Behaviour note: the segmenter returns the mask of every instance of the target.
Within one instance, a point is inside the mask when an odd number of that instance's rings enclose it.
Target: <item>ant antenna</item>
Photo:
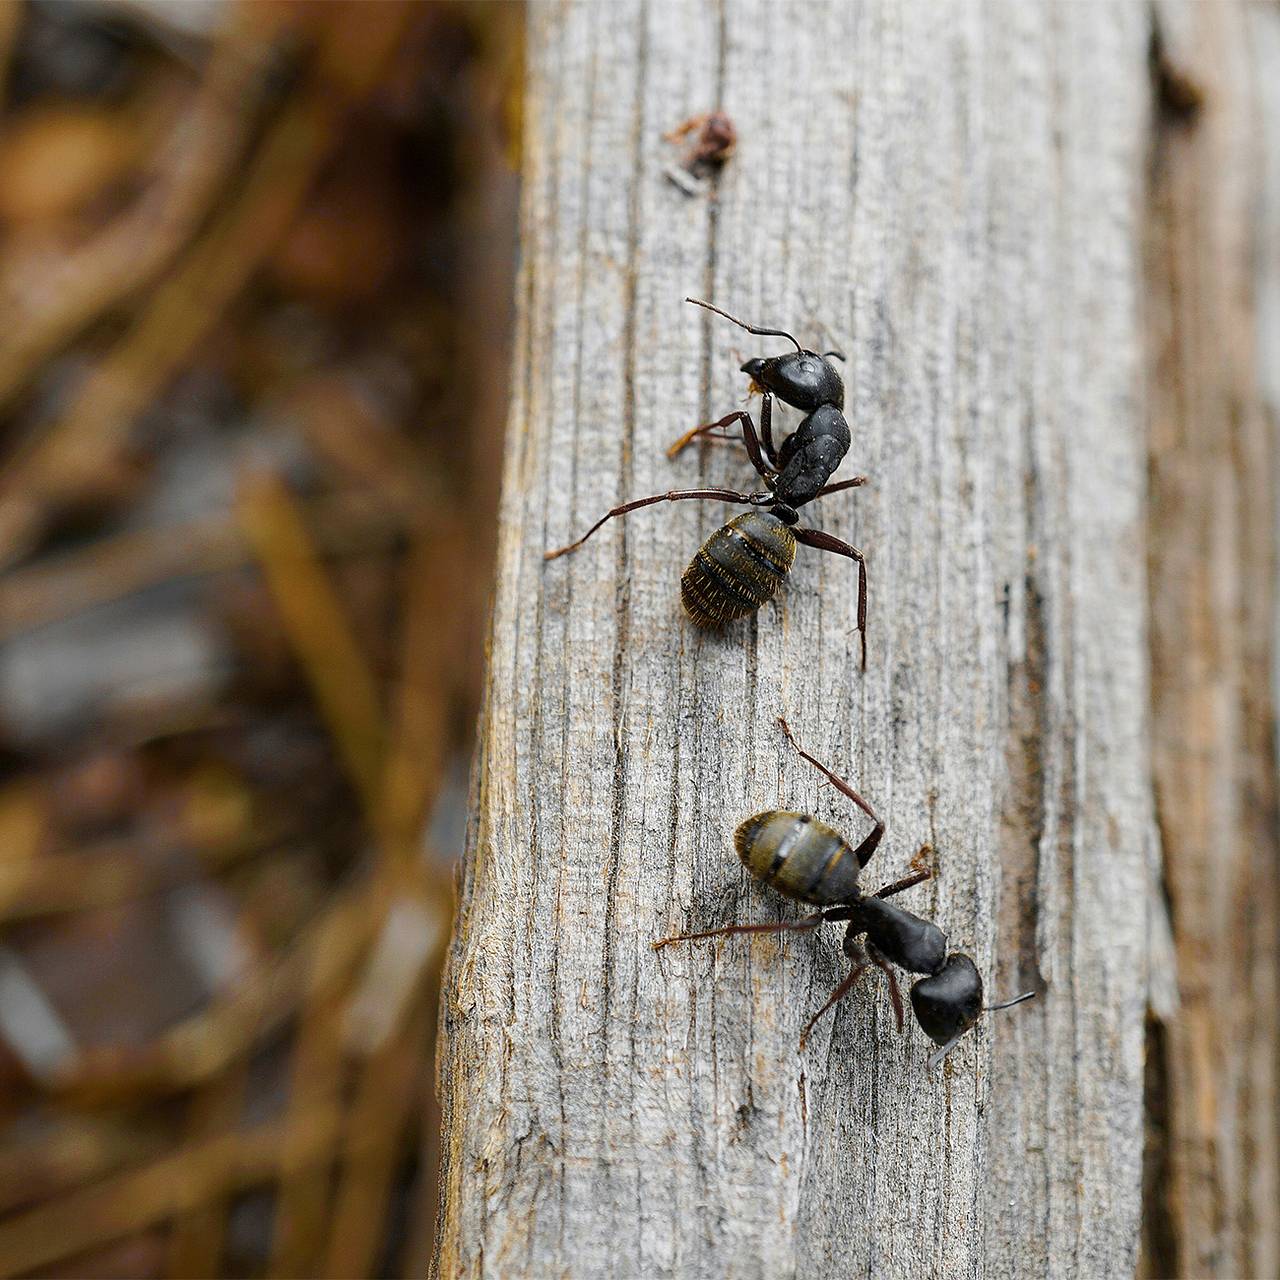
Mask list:
[[[844,353],[838,350],[830,350],[822,354],[827,357],[833,357],[845,362],[848,360]]]
[[[942,1062],[945,1058],[956,1046],[969,1029],[965,1028],[931,1055],[927,1062],[927,1070],[931,1071]],[[1024,993],[1010,1000],[993,1005],[984,1006],[984,1012],[998,1011],[1009,1008],[1022,1003],[1037,996],[1038,992],[1033,990]]]
[[[690,297],[686,297],[685,301],[701,307],[717,314],[754,335],[761,336],[778,336],[788,338],[796,347],[798,352],[803,354],[805,350],[793,335],[784,330],[753,326],[738,319],[713,304]]]
[[[1038,993],[1033,990],[1024,993],[1007,1001],[997,1004],[984,1006],[984,1011],[988,1012],[1006,1009],[1014,1006],[1036,997]]]

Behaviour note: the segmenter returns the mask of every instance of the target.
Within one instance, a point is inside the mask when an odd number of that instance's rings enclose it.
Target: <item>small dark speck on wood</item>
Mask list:
[[[663,136],[664,142],[679,143],[693,133],[693,139],[678,164],[668,164],[662,172],[682,190],[691,195],[704,194],[708,189],[709,180],[718,174],[732,156],[737,144],[737,133],[732,119],[723,111],[713,111],[689,118]]]

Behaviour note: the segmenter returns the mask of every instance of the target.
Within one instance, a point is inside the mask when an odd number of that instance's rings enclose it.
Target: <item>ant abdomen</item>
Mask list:
[[[840,833],[810,815],[787,811],[766,811],[749,818],[737,828],[734,838],[735,849],[753,877],[792,899],[821,906],[844,903],[857,896],[859,864],[851,847]]]
[[[718,627],[754,612],[775,595],[793,566],[797,539],[784,521],[770,511],[752,510],[738,516],[712,534],[692,559],[681,580],[682,603],[690,618],[699,626]]]

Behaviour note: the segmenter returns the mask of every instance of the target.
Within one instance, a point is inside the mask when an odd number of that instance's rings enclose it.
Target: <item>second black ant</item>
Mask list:
[[[938,1065],[984,1012],[1008,1008],[1036,996],[1032,990],[1000,1004],[983,1006],[983,981],[972,958],[963,953],[949,953],[946,935],[936,924],[885,901],[929,879],[933,873],[922,861],[930,846],[924,845],[912,861],[912,873],[868,895],[861,890],[857,880],[884,836],[885,824],[859,792],[798,746],[784,718],[777,721],[791,746],[872,820],[875,827],[855,848],[837,831],[808,814],[773,810],[754,815],[739,826],[734,837],[736,850],[752,876],[790,898],[824,908],[799,920],[782,923],[735,925],[662,939],[652,944],[656,950],[674,943],[728,935],[812,930],[825,921],[848,922],[842,948],[853,968],[809,1021],[800,1038],[801,1050],[818,1019],[848,994],[867,967],[875,966],[885,974],[899,1032],[904,1029],[904,1005],[891,963],[920,976],[909,994],[918,1025],[939,1048],[928,1060],[929,1070]]]

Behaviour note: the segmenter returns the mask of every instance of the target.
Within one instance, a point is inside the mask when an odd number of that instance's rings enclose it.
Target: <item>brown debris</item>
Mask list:
[[[688,194],[701,194],[706,190],[707,182],[716,176],[733,155],[737,144],[737,131],[732,119],[723,111],[714,111],[690,117],[663,136],[663,140],[672,144],[681,142],[693,134],[692,143],[686,149],[678,164],[668,166],[664,171],[672,181]]]
[[[127,6],[28,7],[0,1],[0,399],[0,924],[0,970],[23,999],[0,1015],[0,1273],[60,1275],[370,1274],[432,1235],[435,1175],[414,1154],[438,1149],[423,1085],[432,1072],[439,963],[452,912],[452,848],[430,848],[422,832],[469,752],[493,539],[507,336],[487,315],[482,349],[463,330],[470,298],[510,296],[514,191],[506,128],[520,17],[509,4],[241,3],[218,7],[209,30],[162,30]]]

